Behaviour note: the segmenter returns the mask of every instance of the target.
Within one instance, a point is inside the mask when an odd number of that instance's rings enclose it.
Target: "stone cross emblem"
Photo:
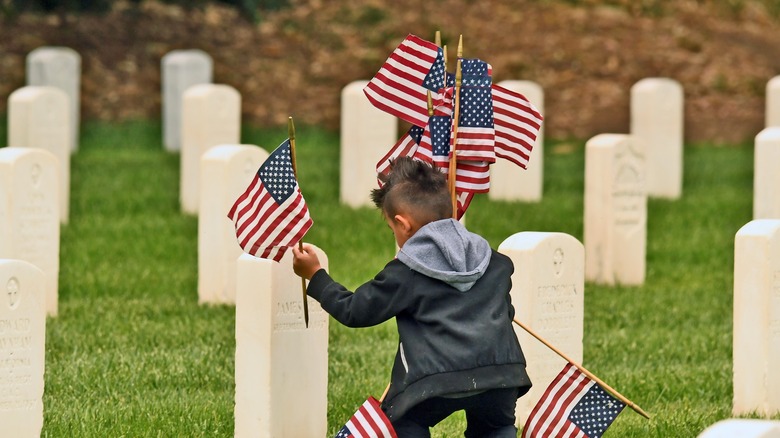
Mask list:
[[[561,248],[557,248],[553,254],[553,266],[554,272],[556,276],[560,276],[563,270],[564,254],[563,250]]]
[[[19,285],[18,280],[14,277],[9,279],[7,284],[7,288],[9,300],[9,308],[13,309],[18,305],[19,301]]]

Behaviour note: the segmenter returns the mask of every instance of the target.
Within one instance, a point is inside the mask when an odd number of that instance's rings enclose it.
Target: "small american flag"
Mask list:
[[[412,126],[407,133],[398,140],[398,141],[382,159],[377,163],[376,168],[377,174],[380,175],[386,174],[390,169],[391,161],[400,156],[408,157],[413,156],[418,147],[423,132],[423,128],[415,126]]]
[[[313,224],[307,206],[299,188],[292,166],[290,142],[288,139],[275,149],[260,167],[255,177],[245,191],[235,202],[227,215],[234,223],[239,246],[246,252],[257,257],[272,259],[277,262],[283,257],[287,249],[298,243]]]
[[[626,405],[612,396],[573,365],[568,362],[550,385],[532,411],[523,429],[522,438],[539,438],[546,437],[569,438],[600,438]]]
[[[513,162],[522,168],[526,170],[531,151],[541,128],[543,117],[525,96],[493,83],[492,88],[494,126],[495,126],[495,155]]]
[[[433,43],[410,34],[392,53],[377,73],[369,82],[364,89],[364,93],[372,104],[381,110],[391,114],[416,126],[424,127],[428,120],[427,103],[427,91],[430,90],[435,98],[444,85],[445,75],[444,69],[443,50]]]
[[[334,438],[398,438],[389,420],[381,409],[378,401],[373,397],[369,397],[345,425],[340,430]]]
[[[449,174],[451,130],[452,120],[447,116],[432,116],[428,125],[424,131],[418,148],[414,155],[416,159],[430,163],[441,169],[444,173]],[[459,151],[456,172],[456,188],[457,192],[466,191],[474,193],[484,193],[488,191],[490,182],[489,175],[489,161],[477,161],[472,157],[464,158]]]
[[[463,86],[460,91],[460,100],[459,125],[457,135],[457,148],[458,160],[462,159],[476,161],[486,161],[491,163],[496,161],[493,107],[491,88],[482,86]]]

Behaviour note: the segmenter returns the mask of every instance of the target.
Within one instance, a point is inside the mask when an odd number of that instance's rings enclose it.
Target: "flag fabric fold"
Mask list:
[[[626,405],[615,398],[571,363],[567,363],[559,374],[549,386],[529,415],[522,432],[522,438],[542,438],[547,437],[570,438],[600,438]]]
[[[390,422],[380,407],[379,401],[370,396],[340,430],[334,438],[398,438]]]
[[[257,257],[271,259],[278,262],[284,255],[287,249],[297,244],[313,224],[306,204],[299,187],[293,170],[290,141],[287,139],[273,151],[261,166],[247,188],[234,203],[227,216],[234,222],[238,244],[247,253]]]

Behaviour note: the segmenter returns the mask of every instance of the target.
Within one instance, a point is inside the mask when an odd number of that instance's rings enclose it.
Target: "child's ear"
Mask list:
[[[408,233],[413,229],[412,224],[408,217],[404,215],[400,214],[396,214],[393,219],[400,225],[400,227],[404,232]]]

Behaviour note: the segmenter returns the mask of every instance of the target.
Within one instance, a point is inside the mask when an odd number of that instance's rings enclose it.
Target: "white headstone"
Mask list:
[[[279,263],[242,254],[238,261],[236,308],[235,413],[235,436],[257,438],[284,437],[325,437],[327,430],[328,342],[328,315],[315,300],[308,298],[309,328],[305,327],[301,280],[292,271],[292,254],[290,250]],[[327,270],[327,259],[323,251],[317,250],[320,260]]]
[[[68,151],[77,152],[79,145],[80,119],[80,97],[81,57],[75,50],[65,47],[40,47],[30,52],[26,59],[26,81],[29,86],[52,86],[65,92],[68,97],[68,106],[70,137],[68,144]]]
[[[236,294],[236,261],[243,252],[237,241],[234,225],[227,215],[234,202],[245,190],[257,173],[260,166],[268,157],[269,153],[256,145],[218,145],[207,151],[201,158],[201,171],[202,189],[200,195],[200,208],[198,218],[198,293],[199,303],[222,303],[235,304]]]
[[[512,302],[516,312],[514,317],[576,362],[581,363],[583,356],[584,296],[584,247],[577,239],[567,234],[550,232],[520,232],[509,237],[500,244],[498,251],[510,257],[514,263],[515,269],[512,279]],[[527,370],[533,385],[529,392],[518,400],[517,419],[518,425],[524,424],[528,416],[548,386],[567,362],[516,324],[515,330],[526,358]]]
[[[47,86],[25,86],[14,91],[9,97],[8,132],[8,144],[12,146],[44,149],[52,153],[57,159],[58,164],[59,210],[59,215],[61,223],[67,223],[69,215],[70,171],[70,124],[68,114],[68,97],[64,92],[56,88]]]
[[[57,160],[52,154],[44,150],[31,148],[7,147],[0,149],[0,258],[24,260],[33,264],[43,271],[45,279],[46,311],[49,316],[56,316],[58,307],[58,287],[60,232],[57,179]]]
[[[780,219],[780,126],[766,128],[757,135],[755,140],[754,163],[754,192],[753,219]]]
[[[190,87],[184,94],[182,117],[182,134],[180,188],[180,199],[183,212],[191,214],[198,214],[200,182],[200,158],[210,148],[220,144],[240,144],[241,97],[236,89],[227,85],[217,84],[202,84]]]
[[[634,149],[630,135],[616,134],[600,134],[590,139],[586,144],[584,216],[585,275],[587,280],[602,284],[640,285],[644,283],[646,260],[647,209],[647,197],[645,189],[644,157]]]
[[[370,199],[370,190],[377,187],[376,164],[399,139],[397,118],[374,107],[368,100],[362,90],[368,81],[355,81],[344,87],[341,93],[341,115],[340,202],[354,208],[372,205]]]
[[[754,412],[767,416],[780,414],[780,375],[777,371],[780,367],[780,219],[760,219],[749,222],[737,232],[735,240],[734,280],[733,363],[733,414],[744,415]]]
[[[39,268],[25,261],[9,259],[0,259],[0,423],[3,436],[14,437],[40,437],[43,424],[43,407],[45,352],[45,324],[46,320],[44,274]]]
[[[527,168],[525,170],[510,161],[498,158],[492,166],[490,171],[491,177],[490,190],[487,195],[493,200],[534,202],[541,201],[543,193],[544,145],[544,127],[542,127],[530,155]],[[524,95],[544,115],[544,92],[540,85],[531,81],[507,80],[499,83],[500,86]]]
[[[161,61],[162,91],[162,102],[163,138],[165,150],[173,152],[181,150],[182,110],[182,102],[185,91],[193,85],[212,83],[213,63],[211,56],[200,50],[173,50],[162,57]]]
[[[780,126],[780,76],[775,76],[769,80],[766,87],[765,120],[765,127],[773,127]]]
[[[666,78],[646,78],[635,83],[631,89],[631,126],[630,130],[636,149],[644,155],[646,164],[647,192],[648,196],[671,199],[678,199],[682,194],[683,172],[683,135],[684,115],[683,88],[677,81]]]
[[[727,419],[719,421],[705,429],[702,433],[698,435],[698,438],[780,438],[780,421],[776,421],[752,419]]]

